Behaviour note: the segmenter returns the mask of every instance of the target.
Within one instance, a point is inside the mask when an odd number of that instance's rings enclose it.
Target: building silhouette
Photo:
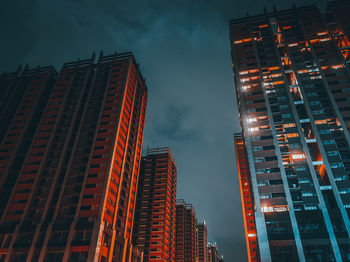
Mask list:
[[[175,261],[176,201],[176,186],[177,178],[176,163],[168,147],[161,148],[147,148],[147,154],[142,159],[141,169],[139,181],[135,219],[134,230],[134,241],[141,252],[144,252],[143,261]]]
[[[349,1],[330,1],[323,15],[314,5],[280,11],[265,12],[260,15],[231,20],[230,28],[233,68],[242,134],[235,134],[235,145],[249,261],[349,261],[350,255],[349,242],[350,224],[349,220],[350,208],[350,138],[349,131],[350,109],[349,105],[350,95],[349,40]]]
[[[24,68],[23,72],[5,73],[0,76],[1,103],[0,118],[0,261],[140,261],[141,255],[132,244],[132,232],[139,170],[140,166],[147,96],[146,86],[132,53],[115,54],[106,56],[101,53],[97,60],[94,55],[89,59],[65,63],[58,74],[50,67]]]

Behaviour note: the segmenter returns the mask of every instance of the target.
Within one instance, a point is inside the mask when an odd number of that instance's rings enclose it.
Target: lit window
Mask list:
[[[330,168],[334,169],[338,168],[342,168],[343,167],[342,163],[332,163],[331,165],[330,163]]]
[[[305,205],[304,208],[306,210],[315,210],[318,208],[316,206],[310,205]]]
[[[247,118],[247,122],[249,123],[258,121],[257,120],[257,118]]]
[[[262,199],[267,199],[271,198],[271,195],[268,193],[263,193],[259,196],[261,200]]]
[[[334,177],[334,180],[337,181],[345,181],[347,178],[346,174],[345,176]]]
[[[290,123],[282,125],[285,127],[283,128],[291,128],[296,126],[296,124],[294,123]]]
[[[310,180],[306,178],[301,178],[299,179],[298,180],[299,184],[306,184],[310,183]]]
[[[305,154],[296,154],[292,155],[292,157],[294,160],[297,159],[302,159],[306,158]]]
[[[320,124],[327,124],[327,121],[325,120],[317,120],[316,119],[315,124],[319,125]]]
[[[322,79],[322,76],[320,75],[316,75],[318,76],[311,76],[310,78],[311,80],[318,79]]]
[[[265,212],[263,213],[268,212],[273,212],[273,210],[274,212],[273,207],[265,207],[267,206],[261,208],[262,212]]]
[[[282,118],[290,118],[293,116],[290,114],[282,114]]]
[[[332,65],[332,67],[331,65],[332,69],[337,69],[345,67],[341,64],[338,65]]]
[[[337,151],[330,151],[326,152],[326,155],[329,156],[335,156],[339,155],[339,152]]]
[[[289,138],[294,137],[299,137],[299,134],[297,133],[291,133],[287,134],[288,139]]]
[[[263,147],[261,146],[257,146],[259,147],[253,147],[253,151],[255,152],[259,151],[263,151]]]
[[[350,188],[346,188],[348,189],[343,189],[339,190],[339,194],[349,194],[350,192]]]
[[[269,181],[267,180],[261,180],[259,181],[258,182],[258,186],[268,186],[269,185]]]
[[[259,129],[259,127],[254,127],[252,128],[248,128],[248,131],[252,132],[260,130]]]
[[[323,129],[325,130],[320,130],[319,132],[321,135],[330,134],[330,130],[328,129]]]
[[[311,196],[315,196],[316,195],[312,192],[302,192],[302,196],[305,197]]]
[[[263,207],[261,207],[262,212],[284,212],[288,211],[288,207],[286,206],[273,206],[275,207],[269,206],[270,207],[265,206]]]
[[[335,143],[334,140],[325,140],[321,142],[323,143],[321,144],[326,145],[330,145]]]
[[[258,157],[254,158],[254,160],[255,164],[257,162],[264,162],[265,160],[265,158],[263,157]]]

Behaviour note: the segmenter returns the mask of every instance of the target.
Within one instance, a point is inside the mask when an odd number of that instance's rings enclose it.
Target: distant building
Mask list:
[[[224,262],[224,258],[222,254],[221,256],[220,256],[218,261],[220,262]]]
[[[208,244],[208,262],[219,262],[218,248],[216,243],[212,243],[210,241]]]
[[[104,57],[102,53],[96,62],[94,54],[91,59],[81,60],[65,63],[58,75],[52,67],[25,68],[22,72],[0,74],[0,218],[0,261],[127,261],[141,261],[141,255],[133,246],[131,241],[138,177],[140,167],[147,97],[147,88],[132,53],[115,54]]]
[[[191,204],[186,204],[184,200],[180,199],[181,200],[177,200],[176,211],[176,262],[194,262],[198,261],[198,253],[197,249],[198,245],[197,226],[197,222],[195,210]]]
[[[230,20],[230,32],[232,61],[241,128],[241,133],[235,135],[235,147],[243,210],[244,223],[249,261],[349,261],[350,257],[350,131],[350,17],[350,1],[340,1],[328,2],[326,14],[322,14],[316,6],[294,7],[288,10],[265,12],[263,14]]]
[[[199,223],[197,224],[198,234],[198,261],[201,262],[208,262],[208,250],[207,241],[208,243],[207,236],[207,226],[205,222],[205,221],[201,223]]]
[[[141,169],[138,186],[138,191],[134,227],[134,241],[140,250],[145,253],[143,257],[144,261],[175,261],[175,251],[176,209],[176,184],[177,178],[176,163],[168,147],[162,148],[147,148],[147,155],[142,158]]]

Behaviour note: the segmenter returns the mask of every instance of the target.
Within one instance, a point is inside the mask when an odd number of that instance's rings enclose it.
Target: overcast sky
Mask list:
[[[14,71],[19,64],[40,65],[54,65],[58,71],[63,63],[80,58],[89,58],[94,50],[98,52],[102,49],[106,53],[132,51],[139,63],[149,91],[144,146],[170,146],[177,163],[178,175],[177,196],[194,205],[199,221],[206,220],[209,232],[209,240],[218,242],[220,253],[224,255],[226,262],[243,261],[247,260],[237,175],[234,162],[233,133],[239,131],[230,52],[228,19],[244,17],[248,11],[251,15],[262,13],[264,5],[271,11],[274,2],[278,9],[291,8],[293,1],[225,0],[180,0],[176,1],[156,0],[125,1],[97,0],[86,1],[78,0],[27,0],[21,1],[9,0],[1,2],[0,17],[0,71]],[[324,10],[326,0],[295,0],[296,7],[308,4],[317,4]]]

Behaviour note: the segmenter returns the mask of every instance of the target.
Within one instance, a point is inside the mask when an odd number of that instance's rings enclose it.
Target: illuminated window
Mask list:
[[[339,194],[349,194],[350,192],[350,188],[346,188],[346,189],[339,190]]]
[[[320,130],[319,132],[321,135],[330,134],[330,130],[328,129],[322,129],[324,130]]]
[[[347,177],[345,174],[344,176],[334,177],[334,180],[337,181],[344,181],[348,178]]]
[[[262,199],[267,199],[271,198],[271,195],[268,193],[263,193],[259,196],[261,200]]]
[[[295,171],[305,171],[308,169],[305,167],[297,167],[296,166]]]
[[[314,196],[316,195],[312,192],[302,192],[302,196],[305,197],[310,196]]]
[[[326,154],[328,156],[335,156],[339,155],[339,152],[337,151],[327,151]]]
[[[327,124],[327,121],[325,120],[317,120],[316,119],[315,124],[319,125],[320,124]]]
[[[332,163],[331,165],[330,163],[330,168],[334,169],[338,168],[342,168],[343,167],[342,163]]]
[[[305,154],[295,154],[291,156],[293,157],[291,158],[296,159],[302,159],[306,158]]]
[[[306,210],[315,210],[318,208],[316,206],[312,205],[305,205],[304,208]]]
[[[294,137],[299,137],[299,134],[297,133],[291,133],[287,134],[288,139],[289,138]]]
[[[290,114],[282,114],[282,118],[290,118],[293,116]]]
[[[265,160],[265,158],[263,157],[257,157],[253,159],[255,160],[254,161],[255,163],[260,162],[264,162]]]
[[[333,140],[326,140],[322,141],[322,144],[325,145],[330,145],[335,143],[335,141]]]
[[[252,132],[260,130],[259,129],[259,127],[254,127],[252,128],[248,128],[248,131]]]
[[[332,67],[331,65],[332,69],[337,69],[345,67],[341,64],[338,65],[332,65]]]
[[[261,180],[259,181],[258,182],[258,186],[265,186],[269,185],[269,181],[267,180]]]
[[[247,118],[247,122],[249,123],[258,121],[257,120],[257,118]]]
[[[296,124],[294,123],[290,123],[282,125],[285,127],[283,128],[291,128],[296,126]]]
[[[306,184],[310,183],[310,180],[306,178],[301,178],[299,179],[298,180],[299,184]]]
[[[261,146],[256,146],[258,147],[253,147],[253,151],[255,152],[259,151],[263,151],[263,147]]]
[[[268,212],[273,212],[273,207],[268,207],[264,206],[266,207],[261,207],[262,212],[265,212],[263,213]]]

